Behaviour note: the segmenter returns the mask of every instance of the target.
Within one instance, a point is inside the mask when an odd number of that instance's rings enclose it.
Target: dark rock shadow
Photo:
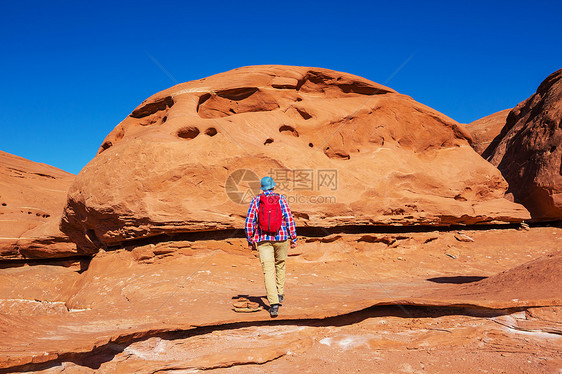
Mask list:
[[[437,277],[426,279],[429,281],[436,283],[443,283],[460,284],[476,282],[484,279],[488,277],[482,276],[451,276],[449,277]]]

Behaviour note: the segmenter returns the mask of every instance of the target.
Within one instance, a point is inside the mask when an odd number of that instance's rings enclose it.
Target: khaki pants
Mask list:
[[[277,304],[279,303],[278,295],[283,295],[284,291],[285,273],[285,261],[287,257],[290,241],[286,240],[287,241],[265,241],[258,243],[257,248],[264,275],[265,285],[268,301],[270,305]]]

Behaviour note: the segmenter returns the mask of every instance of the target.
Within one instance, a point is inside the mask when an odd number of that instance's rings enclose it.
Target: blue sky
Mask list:
[[[543,79],[562,66],[562,1],[470,1],[333,2],[327,1],[241,2],[137,1],[132,2],[80,1],[22,1],[2,1],[0,20],[0,130],[0,150],[77,173],[92,159],[106,135],[145,98],[175,84],[148,56],[152,56],[178,81],[188,81],[247,65],[272,64],[315,66],[353,73],[389,86],[463,123],[467,123],[497,111],[514,106],[532,94]]]

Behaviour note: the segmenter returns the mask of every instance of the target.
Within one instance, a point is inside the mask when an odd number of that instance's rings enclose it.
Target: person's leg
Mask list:
[[[286,259],[288,255],[288,251],[291,241],[287,240],[282,242],[275,242],[273,246],[274,246],[275,261],[276,285],[278,295],[284,295],[285,271],[285,265]]]
[[[274,248],[271,242],[264,241],[258,244],[257,248],[264,275],[265,286],[267,295],[268,301],[270,305],[277,304],[279,303],[276,284],[275,265],[275,261]]]

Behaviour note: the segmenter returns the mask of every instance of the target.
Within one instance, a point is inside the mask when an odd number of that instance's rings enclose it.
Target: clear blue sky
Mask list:
[[[196,79],[245,65],[272,64],[315,66],[353,73],[387,85],[465,124],[502,109],[512,107],[532,94],[543,79],[562,66],[562,1],[366,1],[319,2],[297,1],[270,2],[170,1],[23,1],[2,1],[0,17],[0,130],[0,150],[45,163],[76,173],[92,159],[106,135],[145,98],[175,84],[151,59],[151,55],[180,82]]]

